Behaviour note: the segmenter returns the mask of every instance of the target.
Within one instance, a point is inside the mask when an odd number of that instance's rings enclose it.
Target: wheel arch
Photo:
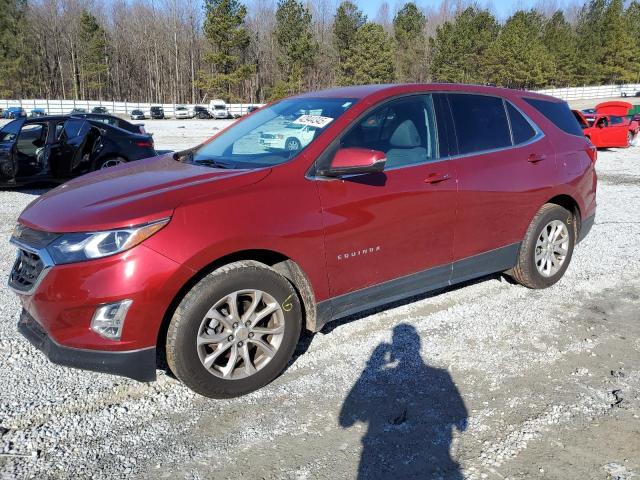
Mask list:
[[[302,306],[303,320],[303,327],[311,331],[316,331],[317,326],[316,307],[315,295],[309,278],[295,261],[283,254],[272,250],[257,249],[255,250],[243,250],[225,255],[209,263],[193,275],[182,287],[174,297],[164,315],[157,335],[156,346],[160,365],[166,364],[165,357],[165,348],[167,328],[176,309],[189,290],[203,278],[218,268],[231,263],[246,260],[252,260],[264,264],[289,280],[298,294]]]
[[[555,196],[547,201],[546,203],[554,204],[560,206],[564,208],[573,214],[574,220],[574,229],[576,238],[578,238],[582,224],[582,213],[580,207],[578,203],[571,195],[565,194],[561,194]]]

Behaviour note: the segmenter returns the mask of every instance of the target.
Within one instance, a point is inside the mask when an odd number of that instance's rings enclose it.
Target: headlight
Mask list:
[[[64,264],[105,257],[125,251],[139,244],[156,233],[166,225],[171,219],[168,218],[134,227],[99,232],[63,234],[49,245],[47,249],[55,264]]]

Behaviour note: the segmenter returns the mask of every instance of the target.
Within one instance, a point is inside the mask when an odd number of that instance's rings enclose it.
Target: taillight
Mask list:
[[[593,163],[595,164],[595,163],[597,159],[597,149],[593,144],[589,143],[588,147],[586,148],[586,152]]]
[[[144,148],[153,147],[153,141],[151,140],[143,140],[135,142],[136,146]]]

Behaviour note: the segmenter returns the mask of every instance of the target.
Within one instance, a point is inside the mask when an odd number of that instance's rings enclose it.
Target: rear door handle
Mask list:
[[[528,157],[528,162],[533,163],[535,164],[544,160],[547,158],[546,155],[542,154],[530,154]]]
[[[450,179],[451,178],[449,174],[443,174],[431,173],[433,174],[429,174],[425,179],[424,182],[430,184],[436,184]]]

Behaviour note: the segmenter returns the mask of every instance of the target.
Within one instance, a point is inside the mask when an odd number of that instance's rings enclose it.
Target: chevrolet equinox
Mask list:
[[[253,391],[275,379],[289,363],[303,328],[317,332],[327,322],[405,298],[497,272],[504,272],[525,287],[540,289],[556,283],[568,269],[574,247],[592,228],[596,206],[596,153],[565,102],[535,93],[479,86],[434,84],[349,87],[293,96],[257,110],[193,149],[118,166],[75,179],[39,197],[22,212],[11,240],[19,251],[8,282],[23,303],[18,330],[56,364],[126,376],[143,382],[156,379],[157,358],[165,358],[170,370],[192,390],[209,397],[233,397]]]

